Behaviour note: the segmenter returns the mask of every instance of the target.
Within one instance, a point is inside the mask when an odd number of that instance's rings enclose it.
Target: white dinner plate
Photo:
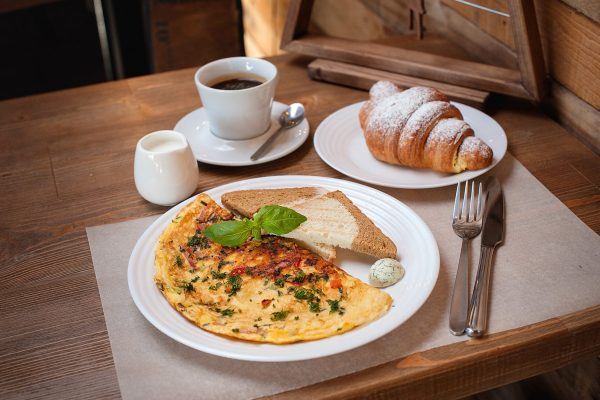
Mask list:
[[[475,135],[483,140],[492,148],[494,154],[492,164],[484,169],[464,172],[456,174],[442,173],[429,170],[404,167],[385,163],[374,158],[367,147],[359,121],[358,116],[360,108],[364,102],[360,102],[343,108],[330,115],[320,124],[315,133],[314,140],[315,148],[321,159],[338,171],[353,178],[372,184],[396,188],[421,189],[448,186],[473,178],[483,174],[495,166],[505,155],[507,148],[507,140],[504,130],[496,121],[481,111],[463,104],[451,102],[459,109],[467,123],[473,128]]]
[[[393,306],[384,316],[370,323],[343,334],[319,340],[280,345],[272,344],[261,344],[230,339],[204,331],[181,316],[166,300],[153,282],[155,245],[164,229],[182,207],[194,199],[189,199],[172,208],[160,217],[145,231],[136,244],[129,261],[128,272],[128,283],[132,298],[143,315],[158,329],[175,340],[193,348],[216,355],[236,359],[258,361],[291,361],[323,357],[352,349],[370,342],[386,334],[399,326],[415,313],[428,298],[437,280],[439,269],[439,253],[437,244],[430,230],[417,214],[404,204],[390,196],[377,190],[355,183],[331,178],[304,176],[277,176],[246,180],[224,185],[205,192],[218,202],[222,194],[234,190],[313,186],[323,187],[330,190],[341,190],[387,235],[397,244],[399,258],[406,270],[404,278],[393,286],[383,289],[393,297]],[[336,263],[353,276],[367,282],[369,268],[375,259],[348,251],[338,251]]]
[[[280,114],[289,106],[274,100],[271,115],[271,125],[268,131],[258,137],[246,140],[224,140],[211,133],[206,110],[202,108],[197,109],[184,116],[173,129],[185,135],[196,159],[201,162],[215,165],[230,166],[244,166],[265,163],[282,157],[289,154],[301,146],[309,136],[309,124],[306,118],[297,126],[286,130],[280,133],[271,146],[270,150],[263,157],[256,161],[252,161],[250,157],[267,139],[279,126],[278,119]]]

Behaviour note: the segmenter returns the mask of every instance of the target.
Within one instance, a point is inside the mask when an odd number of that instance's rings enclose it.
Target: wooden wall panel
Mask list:
[[[497,15],[463,4],[459,3],[454,0],[440,0],[445,6],[455,11],[474,24],[480,29],[514,50],[515,44],[510,24],[510,18]],[[477,4],[509,14],[508,6],[505,0],[478,0]]]
[[[148,0],[148,9],[149,39],[153,72],[159,72],[188,67],[199,66],[213,60],[242,54],[241,25],[236,0],[189,0],[180,2],[167,0]]]
[[[309,31],[323,33],[335,37],[358,40],[385,42],[395,35],[409,33],[409,13],[406,4],[406,0],[315,0]],[[289,0],[242,0],[244,12],[245,43],[247,54],[253,56],[267,56],[279,54],[283,52],[279,47],[289,4]],[[426,28],[426,33],[444,33],[443,10],[437,0],[427,4],[427,19],[429,23]]]
[[[600,110],[600,24],[581,14],[559,0],[536,1],[538,17],[546,61],[550,75],[560,83],[595,108]]]
[[[405,33],[408,29],[408,11],[402,2],[391,3],[385,0],[377,2],[378,7],[373,7],[365,1],[355,0],[317,0],[314,4],[311,24],[314,31],[322,32],[330,36],[355,40],[371,41],[385,38],[388,32]]]
[[[446,8],[445,13],[447,30],[445,34],[453,42],[458,43],[470,54],[476,57],[478,61],[484,62],[506,68],[515,69],[519,68],[515,50],[488,33],[483,31],[475,22],[468,19],[462,14],[452,8]]]
[[[552,81],[550,95],[544,104],[546,111],[550,114],[563,125],[569,128],[583,141],[600,154],[600,112],[577,96],[571,91],[554,81]]]
[[[406,0],[315,0],[312,16],[311,26],[312,30],[324,33],[330,36],[355,40],[378,41],[384,40],[392,36],[402,34],[409,34],[409,11]],[[441,33],[445,31],[443,12],[438,0],[426,1],[427,12],[425,28],[427,33]]]

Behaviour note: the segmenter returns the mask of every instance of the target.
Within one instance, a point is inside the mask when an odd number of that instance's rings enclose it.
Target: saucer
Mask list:
[[[202,108],[197,109],[186,115],[175,125],[174,130],[184,134],[197,161],[209,164],[227,166],[245,166],[264,163],[278,159],[294,151],[304,143],[309,135],[309,124],[306,118],[297,126],[286,130],[280,133],[273,143],[270,150],[263,157],[256,161],[252,161],[250,157],[271,135],[275,130],[279,128],[278,117],[289,105],[274,101],[272,108],[270,128],[263,134],[255,138],[244,140],[225,140],[214,135],[210,130],[206,110]]]

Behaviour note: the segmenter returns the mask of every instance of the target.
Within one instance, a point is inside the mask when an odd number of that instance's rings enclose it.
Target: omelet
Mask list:
[[[186,318],[204,330],[229,337],[248,341],[281,344],[320,339],[340,334],[379,318],[389,310],[393,299],[386,293],[364,283],[291,240],[276,236],[262,236],[261,240],[250,239],[238,247],[226,247],[210,240],[201,232],[212,224],[234,219],[234,215],[221,207],[206,194],[200,194],[179,212],[163,232],[157,245],[155,257],[155,283],[171,305]]]

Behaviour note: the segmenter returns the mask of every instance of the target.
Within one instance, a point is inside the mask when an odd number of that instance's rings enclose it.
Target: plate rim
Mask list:
[[[386,182],[370,180],[353,172],[349,172],[327,157],[320,141],[325,135],[323,126],[331,120],[335,118],[337,114],[354,107],[358,109],[367,101],[365,100],[342,107],[330,114],[322,121],[316,129],[314,134],[313,143],[316,151],[321,160],[337,171],[347,176],[368,184],[391,188],[406,189],[428,189],[437,188],[455,185],[460,182],[478,177],[484,174],[495,167],[504,157],[508,150],[508,140],[506,133],[502,127],[494,118],[475,108],[459,102],[450,101],[453,105],[457,105],[482,115],[491,120],[499,129],[502,134],[499,137],[503,139],[503,144],[501,154],[498,158],[494,157],[491,165],[483,169],[472,171],[464,171],[453,176],[459,177],[466,173],[470,174],[462,179],[460,178],[447,183],[415,184],[391,184]],[[411,172],[419,173],[419,169],[411,169]]]
[[[258,165],[280,159],[292,153],[304,144],[310,135],[310,124],[306,116],[303,121],[294,128],[301,131],[305,128],[306,132],[298,142],[293,144],[281,153],[270,156],[268,154],[254,162],[248,158],[248,161],[217,161],[197,156],[193,149],[192,150],[195,159],[199,162],[211,165],[236,167]],[[183,120],[187,118],[191,118],[192,114],[198,113],[205,108],[201,106],[189,112],[179,119],[172,129],[183,134],[189,142],[188,135],[192,135],[194,133],[185,132],[178,127]],[[279,105],[288,106],[288,104],[273,100],[273,105],[277,104]],[[237,142],[249,142],[256,138],[241,140]],[[277,120],[271,114],[271,121]],[[232,141],[230,140],[221,139],[224,141]],[[263,133],[260,137],[267,133]]]
[[[342,186],[346,185],[380,195],[387,201],[393,201],[419,225],[419,229],[426,237],[425,243],[431,247],[432,278],[424,290],[426,294],[415,304],[414,309],[404,320],[382,333],[378,333],[369,339],[331,351],[325,351],[318,355],[280,356],[260,356],[249,354],[240,354],[225,350],[217,349],[189,340],[176,332],[170,331],[157,320],[143,302],[134,283],[135,263],[142,259],[139,254],[148,243],[148,237],[152,236],[155,229],[163,230],[165,222],[196,197],[196,194],[174,206],[162,214],[146,228],[136,243],[129,258],[127,274],[129,292],[136,306],[143,316],[157,329],[168,337],[189,347],[210,354],[227,358],[247,361],[270,362],[277,362],[298,361],[329,356],[351,350],[360,347],[378,339],[396,329],[414,316],[431,295],[439,277],[440,267],[440,259],[439,246],[430,228],[418,214],[404,203],[390,195],[379,190],[362,184],[335,178],[304,175],[279,175],[246,179],[219,185],[205,191],[204,193],[220,190],[230,190],[226,187],[242,184],[257,184],[275,179],[283,181],[295,179],[308,182],[299,184],[327,186],[343,190]],[[169,310],[181,317],[169,304]],[[195,328],[200,329],[187,320],[182,320]],[[150,249],[155,250],[156,243],[152,243]],[[320,340],[316,340],[298,343],[314,343]],[[202,331],[208,334],[211,332]],[[295,183],[289,187],[294,187]]]

